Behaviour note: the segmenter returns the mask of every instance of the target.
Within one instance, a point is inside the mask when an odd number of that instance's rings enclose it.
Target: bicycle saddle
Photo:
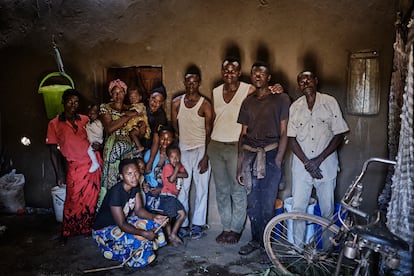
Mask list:
[[[355,226],[350,229],[350,231],[371,242],[385,246],[393,247],[399,250],[405,250],[405,251],[409,250],[409,246],[407,242],[395,235],[391,232],[389,230],[385,225],[385,224],[381,222],[376,223],[365,226]]]

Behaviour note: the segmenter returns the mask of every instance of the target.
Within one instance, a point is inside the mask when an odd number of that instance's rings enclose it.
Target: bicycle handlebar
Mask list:
[[[350,199],[350,196],[356,188],[358,184],[359,184],[367,169],[369,164],[373,162],[378,162],[391,165],[395,165],[396,161],[385,159],[383,158],[373,157],[366,160],[363,164],[363,166],[361,172],[353,182],[348,189],[341,201],[341,203],[344,207],[346,209],[364,218],[368,217],[368,214],[367,214],[360,210],[352,206],[347,202],[346,201]]]
[[[366,171],[369,164],[369,163],[374,162],[378,162],[386,164],[395,165],[396,163],[396,161],[394,161],[386,159],[375,157],[371,157],[373,158],[370,158],[364,162],[362,170],[356,181],[359,182],[361,178],[362,178]]]

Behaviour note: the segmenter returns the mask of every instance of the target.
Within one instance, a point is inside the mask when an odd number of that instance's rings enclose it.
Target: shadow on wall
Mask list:
[[[302,64],[302,66],[299,70],[298,75],[302,71],[309,71],[313,72],[318,79],[318,89],[321,89],[322,94],[324,92],[332,96],[334,96],[339,103],[344,102],[345,98],[341,98],[343,96],[345,97],[345,93],[338,92],[338,87],[340,87],[340,81],[329,76],[321,75],[323,64],[324,63],[323,58],[317,56],[316,51],[309,50],[304,53],[304,55],[298,58],[298,64]],[[299,90],[295,81],[295,88],[291,90],[293,91],[291,96],[294,100],[303,95]],[[345,112],[345,106],[342,106],[342,111]],[[336,88],[333,92],[332,88]]]
[[[262,61],[266,63],[271,67],[271,71],[272,79],[270,80],[270,84],[280,83],[284,87],[286,94],[289,86],[288,76],[281,70],[275,70],[275,58],[271,54],[268,47],[263,42],[259,42],[255,53],[253,53],[252,58],[253,62],[258,61]],[[245,65],[242,59],[243,53],[240,47],[236,42],[231,40],[225,43],[223,52],[222,57],[222,61],[228,57],[239,59],[241,68]],[[250,74],[245,74],[241,73],[240,80],[247,83],[251,83]],[[221,77],[213,80],[213,87],[217,87],[223,82]],[[250,65],[246,68],[249,73],[250,71]]]

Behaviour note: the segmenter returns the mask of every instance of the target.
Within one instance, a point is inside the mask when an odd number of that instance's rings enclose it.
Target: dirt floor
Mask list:
[[[273,268],[268,265],[260,263],[260,253],[256,251],[247,257],[238,255],[239,247],[247,242],[250,238],[249,231],[245,231],[238,245],[220,245],[215,242],[215,238],[221,230],[218,225],[212,225],[210,229],[206,230],[206,234],[201,240],[185,240],[184,245],[176,248],[169,246],[164,247],[159,250],[157,260],[150,266],[142,269],[122,268],[85,274],[84,270],[118,265],[119,263],[107,260],[101,255],[95,243],[91,237],[79,236],[70,238],[64,247],[59,241],[60,227],[53,214],[0,215],[0,243],[0,275],[142,275],[195,275],[274,275]]]

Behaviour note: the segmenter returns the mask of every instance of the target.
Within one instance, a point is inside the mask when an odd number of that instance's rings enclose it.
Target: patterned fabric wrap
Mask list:
[[[111,92],[113,88],[117,86],[123,89],[126,94],[127,88],[127,84],[126,86],[125,82],[121,81],[120,79],[116,79],[116,80],[111,81],[108,88],[108,91]]]
[[[154,251],[167,244],[165,238],[164,234],[161,229],[158,233],[158,237],[153,241],[147,241],[144,237],[123,232],[118,226],[114,225],[103,228],[99,230],[93,230],[92,235],[105,258],[118,261],[122,263],[133,254],[135,255],[125,264],[126,266],[138,268],[146,266],[155,260],[156,256]],[[150,230],[158,227],[159,225],[153,221],[142,219],[136,216],[126,218],[128,222],[137,228],[146,230]]]
[[[131,145],[130,141],[124,140],[120,140],[115,142],[109,154],[109,161],[110,163],[114,163],[117,161],[122,159],[122,156],[126,155],[124,154],[131,150]]]
[[[120,160],[127,158],[132,158],[133,144],[130,139],[127,131],[121,128],[111,133],[107,138],[106,136],[105,143],[103,152],[104,166],[103,164],[102,179],[101,184],[103,188],[109,189],[118,182],[118,168]],[[122,115],[119,111],[111,108],[109,104],[101,104],[100,109],[100,114],[110,114],[112,119],[115,120],[119,119]],[[101,197],[105,196],[102,193]]]

